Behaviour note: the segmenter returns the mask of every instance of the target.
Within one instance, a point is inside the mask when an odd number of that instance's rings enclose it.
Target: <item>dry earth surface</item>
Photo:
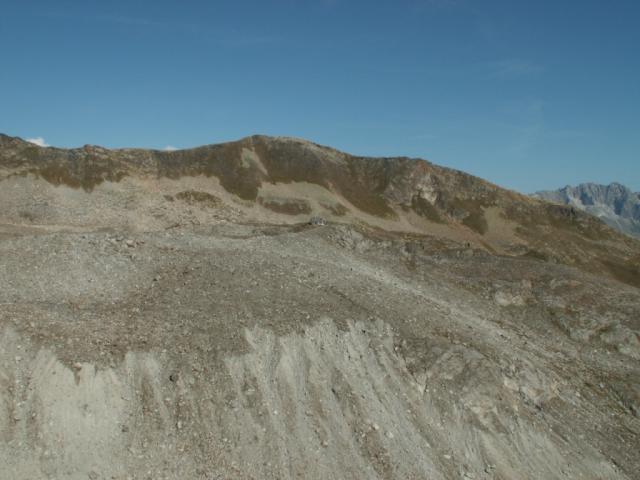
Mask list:
[[[88,147],[72,150],[36,147],[16,138],[0,136],[0,479],[7,479],[525,479],[636,479],[640,470],[640,245],[582,212],[522,196],[470,176],[414,159],[364,159],[296,139],[253,137],[233,143],[175,152]],[[307,224],[315,214],[327,219],[327,226]]]

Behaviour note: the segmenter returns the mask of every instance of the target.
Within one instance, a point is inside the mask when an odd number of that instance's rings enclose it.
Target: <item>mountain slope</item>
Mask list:
[[[571,206],[587,212],[601,219],[612,227],[629,235],[640,237],[640,193],[635,193],[623,185],[616,183],[608,185],[602,185],[590,183],[586,183],[573,187],[569,186],[553,191],[542,191],[534,193],[535,197],[553,202]]]
[[[637,243],[613,232],[599,221],[575,208],[548,204],[501,188],[465,173],[437,166],[422,160],[403,158],[366,158],[354,156],[298,139],[256,136],[229,143],[172,152],[135,149],[112,150],[90,146],[71,150],[38,147],[16,138],[2,136],[0,140],[0,180],[28,188],[4,188],[1,198],[5,223],[62,223],[78,226],[120,226],[137,229],[163,229],[186,223],[208,223],[226,219],[232,221],[270,221],[276,223],[294,223],[308,220],[311,215],[320,215],[336,222],[368,225],[391,231],[434,235],[463,242],[501,254],[530,255],[577,266],[593,272],[606,271],[619,280],[640,286],[640,273],[628,263],[640,254]],[[37,184],[37,194],[28,189]]]
[[[640,466],[640,290],[638,286],[639,243],[578,210],[522,196],[463,173],[406,158],[364,159],[296,139],[253,137],[228,144],[174,152],[88,147],[70,150],[34,147],[14,137],[0,138],[0,480],[193,478],[276,479],[555,479],[578,478],[636,479]],[[309,225],[312,214],[327,218],[327,226]]]

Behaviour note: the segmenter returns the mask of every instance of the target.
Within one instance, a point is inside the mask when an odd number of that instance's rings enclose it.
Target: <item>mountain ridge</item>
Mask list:
[[[369,225],[391,231],[441,236],[501,254],[528,254],[594,271],[603,268],[620,280],[640,285],[640,274],[634,266],[629,267],[628,259],[640,255],[638,244],[614,232],[597,219],[573,207],[550,204],[495,185],[480,178],[419,159],[404,157],[365,157],[353,155],[301,139],[255,135],[237,141],[173,151],[130,148],[114,149],[92,146],[69,149],[36,146],[18,138],[5,136],[0,147],[0,180],[19,181],[26,178],[35,178],[51,186],[43,189],[68,188],[85,192],[90,203],[95,201],[94,191],[140,188],[139,201],[132,206],[143,210],[152,197],[155,211],[137,212],[141,218],[149,218],[148,222],[129,220],[130,225],[147,223],[157,229],[162,223],[157,210],[173,211],[163,228],[180,222],[179,205],[188,204],[206,216],[208,210],[198,200],[217,203],[249,220],[269,218],[276,223],[300,222],[313,215],[320,215],[332,221]],[[15,207],[13,217],[42,219],[65,214],[55,205],[61,190],[51,190],[52,200],[45,208]],[[158,182],[177,188],[181,182],[199,183],[197,187],[161,196]],[[111,203],[94,206],[108,212]],[[16,199],[6,197],[6,206],[16,203]],[[128,217],[119,213],[114,211],[112,217]],[[23,206],[30,201],[26,198],[19,201]],[[92,216],[100,223],[100,213]]]

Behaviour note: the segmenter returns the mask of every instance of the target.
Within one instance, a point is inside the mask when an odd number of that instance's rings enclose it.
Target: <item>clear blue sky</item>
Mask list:
[[[0,0],[0,132],[27,138],[41,137],[54,146],[77,146],[89,143],[107,146],[186,147],[235,139],[255,133],[303,137],[357,154],[415,156],[473,173],[499,184],[525,192],[587,181],[620,181],[640,191],[640,1],[542,0],[321,0],[191,1]]]

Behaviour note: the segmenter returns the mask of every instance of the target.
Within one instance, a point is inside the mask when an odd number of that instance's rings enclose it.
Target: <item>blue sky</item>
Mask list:
[[[302,137],[357,154],[383,156],[408,155],[467,171],[499,184],[525,192],[588,181],[620,181],[640,191],[640,1],[397,0],[127,1],[57,1],[0,0],[0,132],[27,138],[42,137],[47,144],[58,146],[102,145],[180,148],[235,139],[256,133]]]

